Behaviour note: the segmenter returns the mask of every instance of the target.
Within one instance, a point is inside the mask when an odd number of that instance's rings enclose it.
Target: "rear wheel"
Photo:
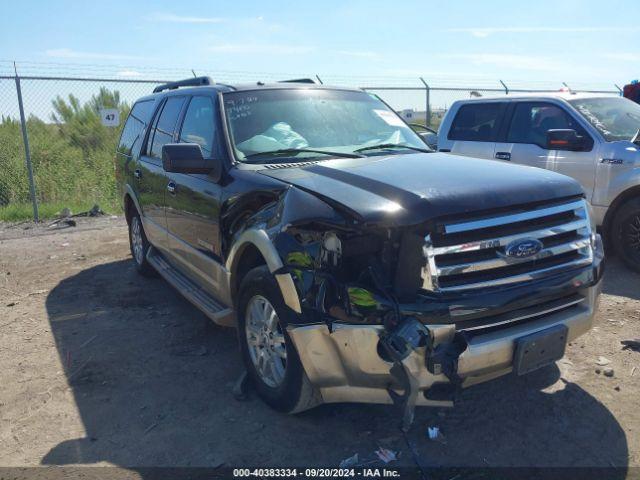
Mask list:
[[[146,237],[139,214],[136,211],[132,216],[129,223],[129,233],[130,247],[136,269],[142,276],[155,276],[156,272],[147,260],[146,256],[151,246]]]
[[[640,271],[640,198],[634,198],[624,203],[617,211],[613,220],[611,233],[614,246],[617,253],[628,267],[636,271]]]
[[[315,393],[305,373],[295,348],[285,328],[292,313],[285,305],[277,283],[265,265],[253,269],[247,273],[241,283],[238,300],[238,332],[242,356],[249,375],[260,397],[273,408],[281,412],[295,413],[311,408],[319,403],[319,399]]]

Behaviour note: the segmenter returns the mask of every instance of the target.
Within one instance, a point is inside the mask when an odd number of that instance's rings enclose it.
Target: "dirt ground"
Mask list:
[[[242,402],[233,399],[232,386],[242,371],[234,331],[215,326],[161,279],[144,279],[135,273],[130,257],[123,218],[105,217],[93,220],[79,220],[78,226],[54,231],[46,228],[0,227],[0,467],[51,465],[112,465],[135,468],[154,466],[273,466],[296,465],[337,466],[341,460],[356,453],[368,459],[380,445],[400,452],[396,465],[449,466],[579,466],[620,467],[620,479],[640,465],[640,352],[624,348],[620,341],[640,339],[640,275],[629,272],[613,258],[608,262],[602,299],[594,329],[570,345],[565,360],[524,377],[509,376],[465,390],[454,410],[419,409],[407,442],[398,429],[399,414],[393,407],[373,405],[326,405],[294,417],[273,412],[254,395]],[[427,426],[440,426],[443,436],[440,442],[427,439]],[[597,364],[600,356],[611,362],[604,367]],[[602,373],[606,367],[614,368],[612,378]]]

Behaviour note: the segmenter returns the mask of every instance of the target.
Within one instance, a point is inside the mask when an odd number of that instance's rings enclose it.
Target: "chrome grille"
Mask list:
[[[446,222],[440,225],[437,234],[426,236],[423,251],[427,263],[422,270],[423,288],[432,291],[458,291],[512,284],[537,279],[563,271],[591,264],[593,259],[592,234],[587,205],[584,200],[575,200],[565,203],[543,206],[516,212],[510,212],[463,221]],[[506,247],[515,242],[533,239],[541,243],[540,250],[531,256],[517,257],[507,255]]]

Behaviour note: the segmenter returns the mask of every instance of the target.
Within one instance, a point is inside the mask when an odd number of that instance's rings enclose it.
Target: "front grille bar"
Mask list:
[[[493,327],[526,320],[560,311],[579,304],[585,301],[585,297],[579,295],[575,295],[567,299],[560,299],[540,306],[530,307],[530,308],[501,315],[491,319],[482,319],[482,322],[471,320],[466,322],[463,320],[459,320],[460,330],[463,331],[482,330]],[[465,322],[470,325],[465,326]]]
[[[425,237],[423,252],[426,262],[422,269],[423,289],[431,291],[454,292],[508,285],[535,280],[566,270],[587,266],[593,262],[592,233],[586,201],[581,200],[515,213],[510,213],[461,222],[449,223],[442,226],[443,234]],[[505,247],[514,242],[528,239],[540,240],[544,246],[539,252],[527,257],[509,257]],[[494,236],[497,228],[504,230],[502,236]],[[565,223],[558,224],[559,214]]]
[[[571,203],[559,205],[507,215],[492,217],[471,221],[449,224],[445,226],[445,233],[449,234],[482,229],[544,217],[574,210],[580,210],[584,205],[584,201],[580,200]]]
[[[455,265],[437,268],[438,277],[473,272],[483,271],[506,266],[540,260],[553,256],[590,247],[591,241],[589,237],[555,246],[541,250],[537,255],[527,258],[521,258],[499,257],[494,259],[475,262],[462,263]]]
[[[529,232],[510,235],[483,240],[467,242],[463,244],[440,247],[433,247],[433,243],[428,235],[425,247],[430,249],[434,256],[452,253],[461,253],[505,246],[511,242],[524,237],[530,237],[539,239],[573,231],[583,229],[589,229],[589,224],[587,220],[577,220],[572,222],[552,227],[537,230]]]

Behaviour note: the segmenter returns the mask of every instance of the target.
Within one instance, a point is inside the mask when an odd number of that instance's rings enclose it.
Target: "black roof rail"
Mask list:
[[[210,77],[206,76],[199,76],[201,77],[196,77],[178,81],[166,83],[158,86],[153,89],[153,93],[157,93],[161,92],[165,90],[172,90],[181,87],[203,86],[216,84]]]
[[[299,78],[301,79],[297,79],[281,80],[277,82],[279,83],[299,83],[314,84],[316,83],[313,79],[309,78]]]

